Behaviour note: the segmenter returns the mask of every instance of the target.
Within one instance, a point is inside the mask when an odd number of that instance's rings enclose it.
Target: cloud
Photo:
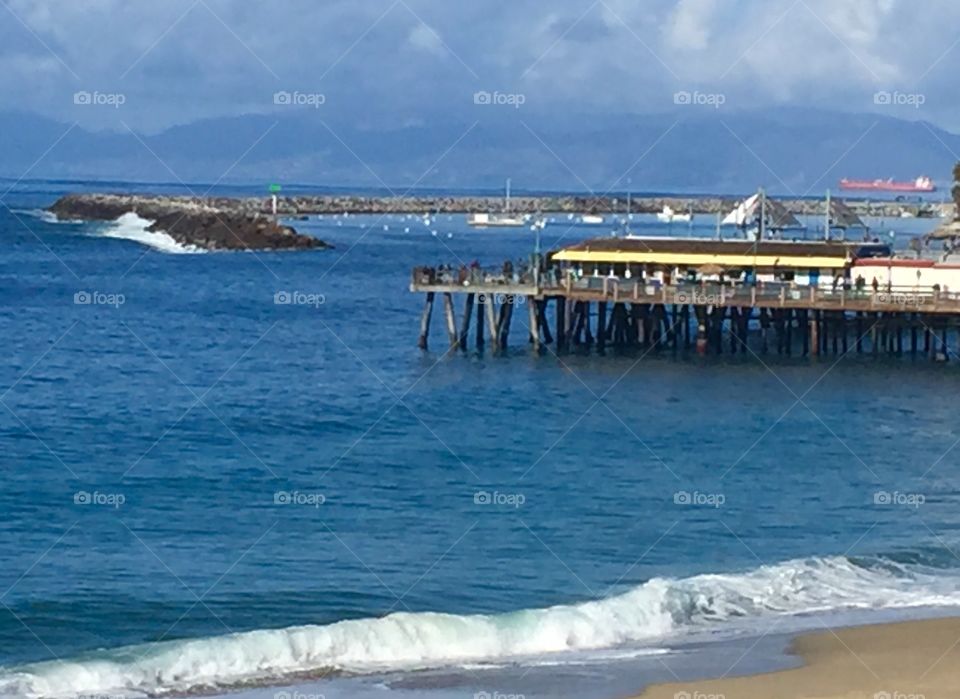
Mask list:
[[[716,0],[680,0],[669,18],[666,29],[666,39],[669,46],[679,50],[701,51],[707,49],[713,28],[714,11],[716,7]]]
[[[421,50],[436,55],[441,55],[445,53],[443,42],[437,33],[424,23],[417,23],[411,30],[408,35],[408,43],[416,49]]]
[[[782,104],[815,105],[869,112],[875,90],[920,89],[928,95],[920,117],[957,127],[960,98],[952,88],[960,63],[954,28],[960,23],[960,5],[953,0],[927,0],[922,13],[905,0],[745,0],[733,3],[710,0],[605,0],[600,4],[584,0],[488,0],[484,4],[451,3],[447,0],[364,0],[286,0],[280,3],[239,3],[228,0],[167,0],[162,3],[131,3],[127,0],[90,0],[71,4],[58,0],[9,0],[0,10],[0,103],[93,127],[124,130],[120,120],[138,129],[155,130],[201,118],[276,111],[271,95],[280,90],[324,93],[323,118],[353,119],[360,112],[372,123],[420,119],[429,122],[472,119],[470,94],[480,89],[522,92],[527,96],[526,115],[540,109],[540,119],[553,120],[563,114],[648,113],[671,110],[674,91],[699,87],[726,94],[729,107],[760,107]],[[123,110],[74,112],[69,97],[79,89],[123,92],[129,98]]]

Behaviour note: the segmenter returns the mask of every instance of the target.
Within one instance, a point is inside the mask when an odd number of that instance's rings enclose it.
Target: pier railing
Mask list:
[[[907,287],[858,288],[842,286],[835,288],[784,283],[722,284],[715,282],[683,282],[671,284],[614,277],[559,277],[549,271],[536,283],[530,270],[521,270],[510,273],[494,270],[470,269],[466,275],[456,270],[438,273],[419,268],[413,274],[411,291],[424,292],[522,295],[540,299],[562,295],[570,300],[677,305],[733,307],[782,308],[880,312],[960,313],[960,293],[947,291],[932,287],[911,286]]]

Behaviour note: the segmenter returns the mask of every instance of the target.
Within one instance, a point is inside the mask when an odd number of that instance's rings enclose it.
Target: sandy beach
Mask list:
[[[960,618],[939,619],[848,628],[801,636],[791,645],[791,651],[803,658],[805,665],[799,668],[753,676],[668,684],[653,686],[639,696],[643,699],[749,699],[794,698],[849,699],[934,699],[960,696]]]

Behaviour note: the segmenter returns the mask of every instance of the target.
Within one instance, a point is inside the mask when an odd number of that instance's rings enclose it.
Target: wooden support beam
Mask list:
[[[541,299],[537,301],[537,309],[539,321],[538,325],[542,332],[543,336],[543,340],[545,344],[549,344],[553,343],[553,336],[552,336],[546,312],[547,303],[547,299]]]
[[[517,297],[513,295],[507,295],[504,305],[501,306],[501,311],[500,322],[498,326],[498,333],[500,348],[504,350],[507,348],[509,335],[513,312]]]
[[[474,298],[474,293],[468,293],[465,300],[464,313],[460,333],[459,342],[460,348],[463,352],[467,350],[468,339],[471,320],[473,314]]]
[[[486,308],[486,316],[491,343],[492,347],[495,349],[499,348],[499,338],[498,325],[496,316],[497,310],[495,307],[495,300],[493,295],[485,294],[484,304]]]
[[[792,355],[792,345],[793,343],[792,330],[794,318],[794,313],[793,309],[786,309],[785,314],[785,329],[784,333],[785,353],[788,357]]]
[[[605,348],[607,337],[606,331],[607,323],[607,303],[603,301],[598,303],[597,331],[596,338],[599,351],[603,352]]]
[[[585,301],[583,305],[583,310],[584,340],[586,345],[589,346],[593,344],[594,338],[591,328],[591,301]]]
[[[690,313],[690,307],[688,304],[684,304],[681,311],[682,325],[684,348],[688,350],[691,346]]]
[[[444,294],[444,308],[450,348],[456,348],[459,344],[459,337],[456,324],[453,298],[451,293],[448,292]]]
[[[580,346],[582,343],[582,334],[584,322],[583,307],[584,301],[578,301],[574,303],[572,315],[572,326],[570,336],[570,341],[573,346]]]
[[[833,337],[831,338],[833,341],[833,354],[835,355],[840,354],[840,347],[838,343],[840,339],[838,336],[838,332],[840,328],[840,323],[837,322],[837,318],[832,312],[831,315],[830,324],[833,329]]]
[[[809,323],[809,335],[810,355],[814,357],[819,356],[820,352],[819,325],[819,311],[813,310],[811,313]]]
[[[477,350],[482,350],[485,344],[484,337],[484,307],[488,299],[485,294],[481,293],[477,295],[476,320],[476,337],[475,341]]]
[[[431,319],[435,295],[434,292],[428,292],[426,296],[426,300],[421,319],[420,334],[418,343],[418,347],[422,350],[428,349],[428,340],[430,321]]]
[[[562,296],[555,296],[556,312],[555,322],[556,324],[557,348],[558,352],[567,348],[566,326],[566,298]]]
[[[540,347],[539,314],[537,300],[532,296],[528,296],[527,301],[529,320],[530,343],[533,345],[534,350],[539,351]]]

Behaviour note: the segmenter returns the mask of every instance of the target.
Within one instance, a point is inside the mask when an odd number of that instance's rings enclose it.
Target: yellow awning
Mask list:
[[[673,253],[642,251],[592,251],[588,250],[566,249],[553,254],[552,259],[562,261],[594,263],[620,263],[643,264],[683,267],[699,267],[709,264],[730,268],[769,267],[803,269],[840,269],[845,267],[847,262],[846,258],[825,256],[751,255],[728,254],[718,255],[699,253]]]

